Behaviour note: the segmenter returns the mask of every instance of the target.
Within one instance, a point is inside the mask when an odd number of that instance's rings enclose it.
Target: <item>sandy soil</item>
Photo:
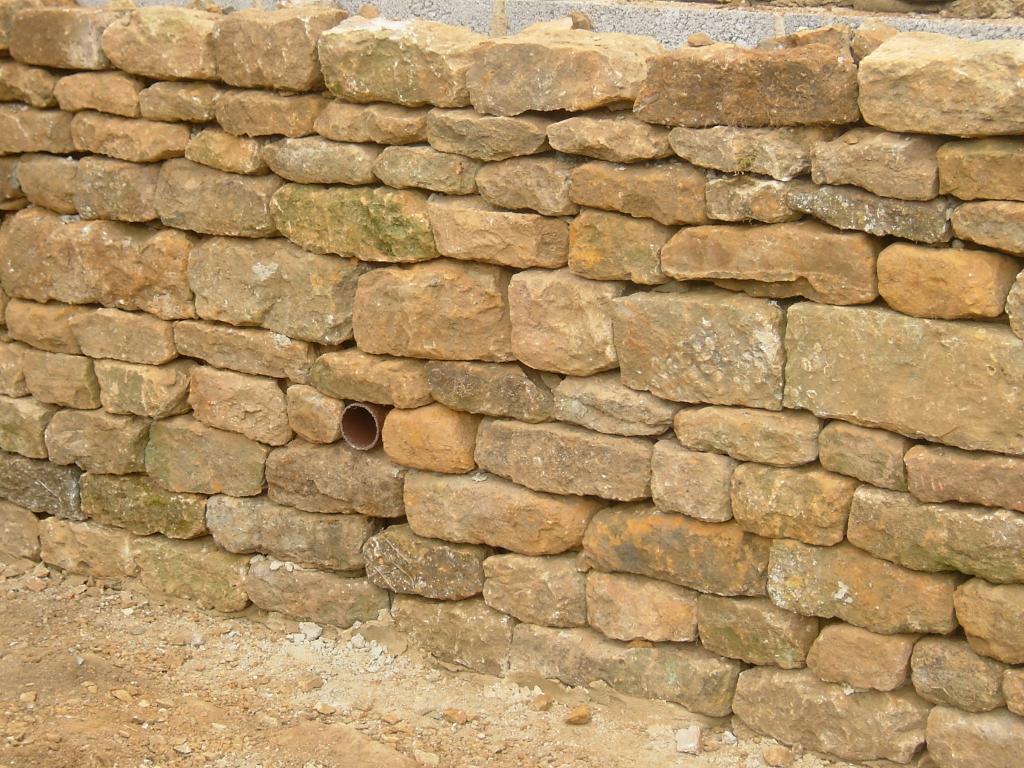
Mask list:
[[[206,613],[190,605],[141,593],[139,584],[101,584],[26,561],[0,560],[0,766],[7,768],[403,768],[438,766],[445,768],[761,768],[789,752],[727,720],[713,721],[669,704],[626,698],[603,686],[575,690],[541,680],[508,681],[449,669],[412,649],[386,618],[345,631],[302,624],[254,610],[232,617]],[[696,725],[703,730],[701,754],[691,756],[677,751],[676,731]],[[829,764],[809,754],[789,754],[793,768],[821,768]],[[583,704],[593,717],[586,725],[567,725],[568,713]]]

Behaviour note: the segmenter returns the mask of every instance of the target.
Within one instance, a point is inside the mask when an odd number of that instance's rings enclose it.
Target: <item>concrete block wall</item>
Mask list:
[[[176,8],[90,9],[22,1],[0,5],[0,272],[6,333],[0,345],[0,551],[102,578],[139,578],[146,587],[231,612],[249,605],[343,628],[385,612],[436,657],[493,675],[530,670],[575,686],[602,679],[617,689],[740,720],[787,743],[859,763],[1012,766],[1024,744],[1024,219],[1024,109],[1017,80],[1024,44],[833,28],[762,41],[756,50],[706,42],[669,52],[651,38],[578,29],[567,18],[500,39],[431,22],[353,18],[328,7],[214,14]],[[379,421],[383,445],[360,451],[343,438],[344,412],[357,403],[371,437]],[[349,421],[349,442],[367,438]]]

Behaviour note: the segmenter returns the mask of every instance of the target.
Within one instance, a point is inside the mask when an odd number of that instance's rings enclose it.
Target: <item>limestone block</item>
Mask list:
[[[100,390],[100,398],[103,408],[111,413],[134,414],[158,419],[187,412],[191,409],[187,401],[191,374],[197,364],[190,360],[179,360],[160,366],[141,365],[110,360],[96,360],[94,367]]]
[[[839,421],[830,421],[819,433],[819,459],[822,466],[828,470],[853,477],[877,487],[898,491],[907,491],[907,470],[904,464],[904,455],[915,445],[909,438],[882,430],[867,428]],[[942,499],[923,499],[928,500],[946,500]]]
[[[380,148],[376,146],[335,142],[316,136],[286,138],[266,144],[262,150],[262,157],[275,174],[289,181],[310,184],[371,184],[375,182],[374,163],[380,154]]]
[[[1024,201],[1024,180],[1013,169],[1024,151],[1024,143],[1014,138],[988,138],[945,142],[937,152],[940,193],[953,195],[961,200],[1001,200]]]
[[[74,151],[75,147],[71,132],[72,115],[58,110],[40,110],[21,104],[0,104],[0,153],[9,154],[28,152],[48,152],[58,154],[65,154]]]
[[[201,606],[225,612],[242,610],[249,602],[245,586],[248,558],[224,552],[214,546],[209,538],[186,541],[177,541],[157,536],[135,538],[132,547],[132,555],[140,571],[139,578],[144,587],[172,596],[194,601]]]
[[[293,435],[288,422],[285,393],[275,379],[238,373],[201,365],[192,371],[189,400],[196,419],[212,427],[240,434],[262,443],[277,446],[286,444]]]
[[[976,577],[957,588],[954,599],[957,619],[963,627],[968,641],[977,653],[1011,664],[1024,664],[1024,584],[1006,584],[994,585]]]
[[[109,26],[103,33],[102,44],[103,51],[116,68],[157,80],[212,80],[218,78],[213,45],[214,24],[220,15],[192,9],[163,6],[137,8]]]
[[[101,70],[109,68],[111,64],[101,47],[102,35],[108,26],[123,17],[124,12],[99,8],[56,7],[29,7],[19,11],[11,21],[9,43],[11,56],[20,62],[61,69]]]
[[[60,157],[43,154],[28,154],[20,156],[17,172],[19,185],[26,198],[33,204],[63,214],[73,214],[77,213],[73,198],[74,183],[79,161],[71,157]]]
[[[72,203],[83,219],[102,219],[132,222],[148,222],[157,218],[156,193],[161,168],[155,164],[140,164],[98,156],[88,156],[80,159],[72,190]]]
[[[814,144],[812,151],[812,178],[815,184],[836,185],[850,184],[867,190],[877,195],[908,200],[930,200],[939,194],[937,151],[944,139],[926,136],[891,133],[872,128],[853,128],[835,139]]]
[[[139,93],[139,105],[142,116],[147,119],[156,121],[202,123],[212,122],[215,118],[215,106],[218,99],[226,90],[221,86],[206,82],[156,82]]]
[[[568,262],[570,272],[592,280],[625,280],[641,284],[654,285],[666,282],[667,278],[662,271],[660,255],[674,233],[672,229],[656,222],[600,210],[586,209],[573,219],[569,232],[569,247]]]
[[[548,148],[546,131],[552,120],[538,115],[526,115],[511,117],[485,114],[469,109],[432,109],[426,117],[426,139],[434,149],[443,152],[453,153],[483,161],[494,162],[514,157],[539,153]]]
[[[82,356],[48,352],[26,348],[23,359],[26,387],[37,400],[71,408],[91,409],[100,407],[99,387],[92,360]]]
[[[642,122],[631,115],[598,113],[592,116],[584,115],[573,117],[554,123],[548,127],[547,136],[553,149],[569,154],[581,155],[611,162],[628,163],[669,157],[673,154],[668,139],[669,130]]]
[[[438,362],[427,362],[424,370],[430,394],[434,399],[456,410],[498,417],[509,417],[522,421],[534,423],[548,420],[553,414],[554,400],[553,393],[542,375],[516,363]]]
[[[40,520],[30,511],[18,505],[4,501],[0,501],[0,551],[15,557],[36,560],[40,559],[40,541],[39,532]]]
[[[911,654],[918,636],[913,634],[879,634],[844,623],[835,623],[824,627],[807,654],[807,666],[820,679],[827,682],[842,683],[856,688],[890,691],[900,688],[907,680],[909,675]]]
[[[0,344],[0,394],[10,397],[22,397],[29,394],[24,377],[24,366],[23,355],[26,348],[23,344],[8,341]]]
[[[734,176],[709,180],[705,190],[707,215],[709,219],[739,222],[754,221],[772,224],[794,221],[802,217],[802,213],[793,209],[788,202],[789,193],[806,182],[798,180],[780,181],[749,175]]]
[[[65,76],[59,79],[53,89],[53,94],[63,111],[72,112],[91,110],[117,115],[128,118],[140,117],[139,94],[145,87],[145,82],[140,78],[121,72],[84,72]]]
[[[390,145],[401,145],[426,142],[426,125],[430,107],[412,108],[387,103],[355,104],[333,100],[328,102],[314,124],[316,132],[328,139],[336,141]]]
[[[83,476],[81,482],[82,512],[97,523],[126,529],[137,535],[146,536],[156,533],[175,539],[188,539],[207,535],[205,518],[207,498],[198,494],[169,492],[144,474],[120,475],[94,474],[90,472]]]
[[[772,665],[787,669],[802,668],[819,629],[818,619],[799,615],[775,606],[769,599],[761,597],[724,597],[708,594],[700,594],[697,604],[697,619],[701,643],[707,649],[724,656],[757,665]]]
[[[431,404],[410,410],[394,409],[388,413],[381,433],[385,453],[397,464],[418,469],[457,474],[471,471],[477,467],[474,458],[477,430],[482,417],[452,410],[438,403]]]
[[[9,59],[0,60],[0,102],[23,102],[38,109],[42,109],[55,106],[57,102],[54,93],[54,88],[60,77],[45,68],[32,66]]]
[[[417,536],[408,525],[391,526],[368,539],[363,549],[368,579],[379,587],[401,594],[412,594],[438,600],[465,600],[481,593],[484,587],[484,561],[491,552],[490,548],[466,544],[454,544],[444,541]]]
[[[45,430],[52,417],[59,410],[56,406],[41,402],[31,397],[22,397],[14,398],[0,395],[0,449],[31,458],[46,459],[48,454],[44,438]]]
[[[82,350],[75,333],[76,321],[91,313],[86,307],[49,302],[44,304],[12,298],[7,304],[4,314],[4,319],[10,338],[44,351],[71,354],[81,354]]]
[[[189,130],[186,125],[120,117],[91,111],[77,112],[71,121],[70,129],[75,151],[104,155],[122,160],[139,163],[153,162],[182,156],[190,138]]]
[[[46,445],[51,462],[61,465],[76,464],[88,473],[121,475],[145,471],[144,455],[149,435],[150,421],[135,416],[110,414],[100,410],[83,411],[73,410],[62,410],[50,419],[46,432]]]
[[[660,435],[671,427],[673,415],[679,407],[649,394],[631,389],[622,384],[616,371],[588,377],[567,377],[553,389],[554,399],[554,417],[561,421],[577,424],[598,432],[629,436]]]
[[[599,161],[592,161],[576,166],[571,175],[570,186],[570,199],[578,205],[624,213],[637,218],[651,218],[663,225],[706,223],[704,192],[706,183],[705,172],[688,164],[669,161],[631,165],[617,164]]]
[[[0,452],[0,497],[38,514],[46,514],[69,520],[84,520],[80,500],[80,470],[76,467],[62,467],[43,460],[31,459],[14,453]]]
[[[394,146],[385,148],[373,163],[373,174],[385,184],[394,188],[419,188],[452,195],[468,195],[476,192],[475,175],[482,166],[480,162],[458,155],[438,151],[428,146]]]
[[[72,522],[53,517],[41,521],[39,527],[42,561],[70,572],[98,578],[116,578],[135,575],[138,571],[132,552],[133,537],[125,531],[107,527],[91,522]]]
[[[578,207],[570,198],[570,176],[579,161],[562,156],[545,156],[536,157],[517,157],[502,161],[486,164],[476,172],[475,181],[481,196],[491,205],[516,210],[531,210],[549,216],[561,216],[572,215],[578,212]]]
[[[291,94],[257,90],[228,90],[218,98],[214,109],[216,120],[224,130],[233,135],[250,137],[280,135],[293,138],[313,134],[316,121],[328,102],[323,96],[311,94]]]
[[[994,248],[1019,256],[1024,256],[1024,204],[1016,202],[994,201],[983,201],[962,204],[953,211],[951,220],[953,229],[957,237],[980,245]]]
[[[674,128],[670,134],[670,142],[674,152],[680,157],[697,166],[714,169],[728,173],[754,173],[785,181],[811,172],[813,147],[818,143],[834,138],[838,133],[837,129],[817,126],[772,128],[747,128],[728,126],[715,126],[706,128]]]
[[[261,153],[265,143],[264,139],[235,136],[217,128],[205,128],[192,136],[185,149],[185,158],[195,163],[229,173],[252,175],[266,174],[270,170]]]
[[[345,404],[341,401],[323,394],[311,386],[297,384],[288,387],[286,394],[286,401],[289,426],[294,430],[297,435],[310,442],[321,443],[333,443],[341,438],[341,417]]]
[[[921,445],[911,447],[905,458],[910,491],[919,501],[932,502],[954,501],[1024,511],[1024,458],[977,452],[969,452],[941,446]]]
[[[724,522],[732,518],[730,491],[731,478],[737,462],[726,456],[687,450],[672,440],[661,440],[655,443],[652,458],[652,497],[656,507],[663,512],[676,512],[709,522]]]
[[[325,353],[316,360],[310,372],[310,382],[321,392],[334,398],[393,405],[399,408],[410,409],[426,405],[430,402],[430,394],[423,363],[419,361],[379,355],[370,355],[355,348],[348,348],[343,350]]]
[[[697,639],[697,613],[698,593],[687,588],[631,574],[612,574],[590,571],[586,576],[586,593],[587,623],[609,638],[623,641],[646,640],[653,642],[690,642]]]
[[[1006,704],[1002,691],[1003,674],[1007,667],[999,662],[977,655],[964,640],[939,637],[925,637],[915,645],[911,663],[913,685],[918,694],[930,702],[972,712],[990,711]]]
[[[221,324],[198,321],[185,321],[175,324],[174,332],[175,344],[182,355],[197,358],[219,368],[225,368],[249,374],[288,379],[297,383],[306,383],[309,370],[315,359],[314,346],[306,342],[293,340],[281,334],[264,329],[240,328]]]
[[[551,557],[532,557],[516,554],[498,554],[486,559],[482,565],[486,579],[483,586],[484,601],[489,606],[529,624],[556,627],[584,626],[587,622],[586,601],[586,576],[577,570],[575,554],[568,554]]]

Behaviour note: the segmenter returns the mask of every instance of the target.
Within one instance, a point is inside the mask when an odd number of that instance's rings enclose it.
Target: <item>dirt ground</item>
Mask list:
[[[630,699],[601,686],[572,690],[546,681],[507,681],[447,668],[413,650],[386,618],[344,632],[303,624],[254,610],[232,617],[203,612],[192,605],[141,593],[139,584],[106,585],[25,561],[0,561],[0,767],[17,768],[413,768],[424,765],[445,768],[762,768],[780,746],[727,721],[712,721],[671,704]],[[696,725],[704,731],[700,755],[679,753],[675,732]],[[580,705],[589,706],[593,719],[586,725],[566,725],[567,714]],[[831,765],[809,754],[791,754],[793,768],[820,768]]]

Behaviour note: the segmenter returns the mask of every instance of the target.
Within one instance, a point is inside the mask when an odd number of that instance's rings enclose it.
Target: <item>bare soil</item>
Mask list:
[[[343,631],[307,625],[252,609],[233,617],[204,612],[189,604],[144,594],[138,584],[105,584],[29,562],[0,559],[0,767],[15,768],[413,768],[420,765],[447,768],[762,768],[777,745],[727,721],[712,721],[674,705],[625,697],[600,684],[573,690],[547,681],[509,681],[450,669],[412,649],[387,618]],[[700,755],[678,752],[675,731],[697,724],[704,730]],[[581,705],[589,706],[593,719],[583,726],[564,723],[570,711]],[[829,763],[798,751],[792,755],[794,768],[821,768]],[[550,699],[547,710],[539,709],[541,693]]]

